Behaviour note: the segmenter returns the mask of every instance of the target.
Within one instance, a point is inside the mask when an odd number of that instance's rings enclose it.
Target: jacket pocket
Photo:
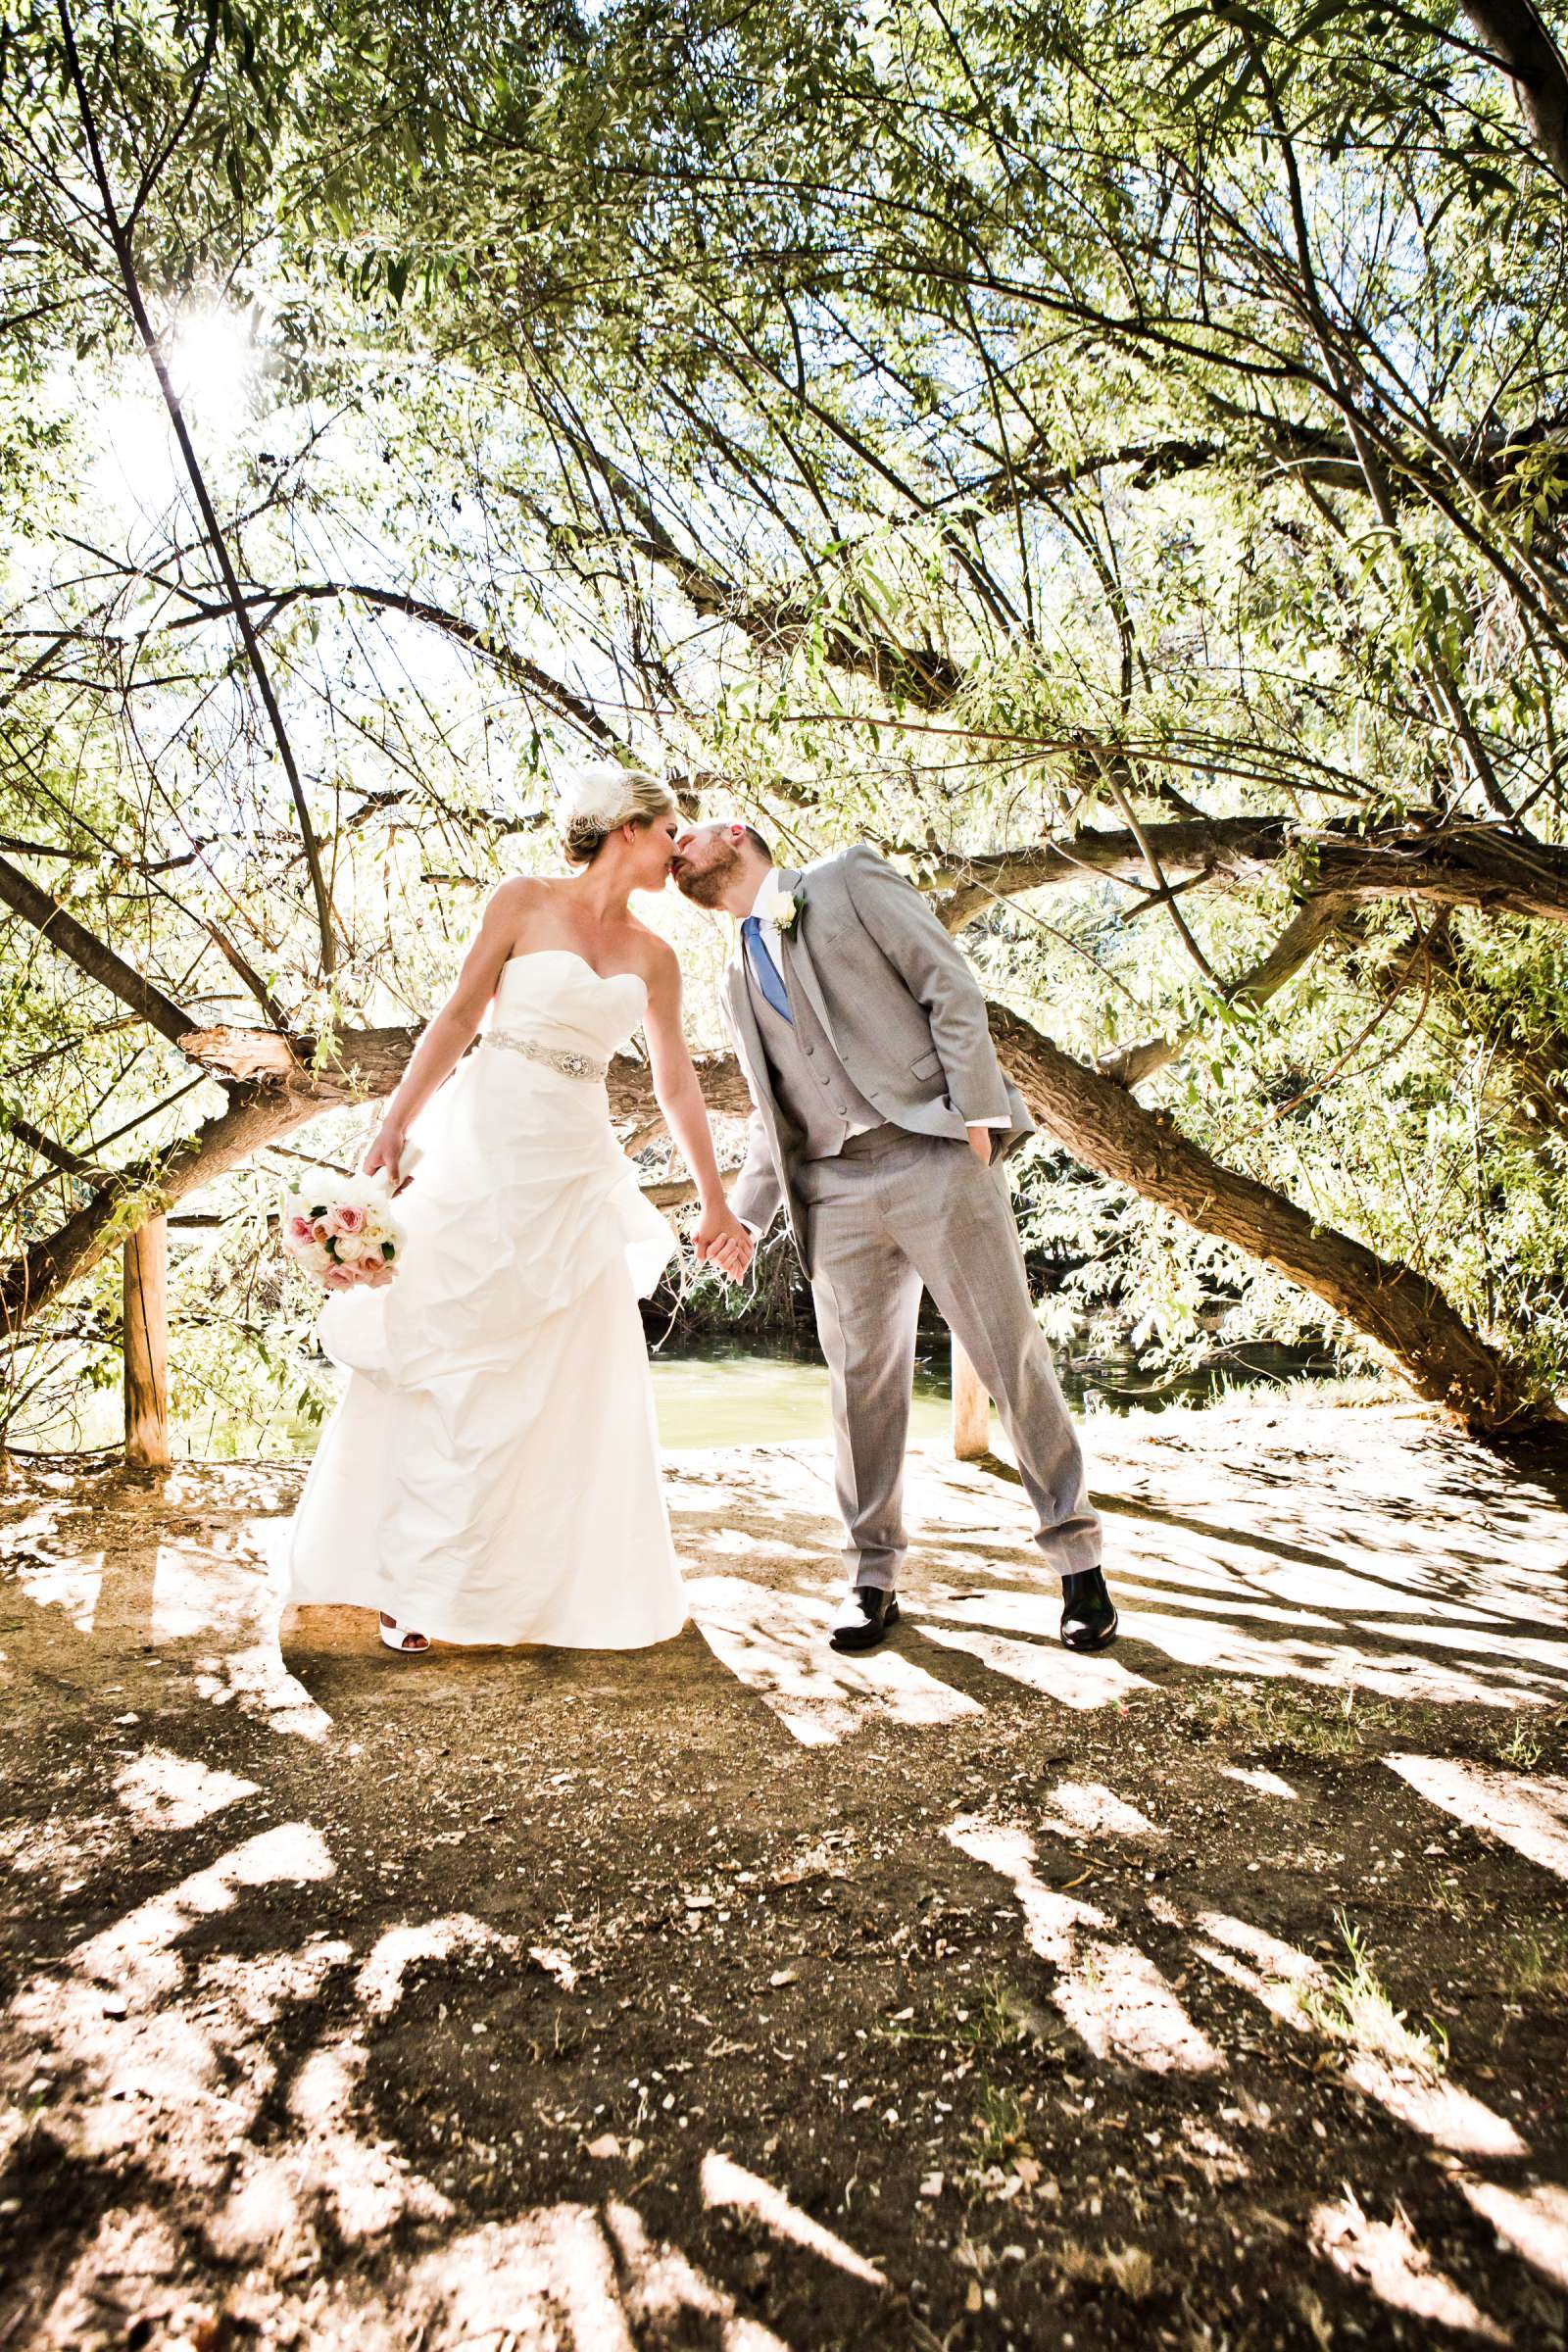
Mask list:
[[[938,1073],[942,1067],[940,1054],[934,1051],[913,1061],[911,1065],[912,1075],[917,1079],[925,1079]]]

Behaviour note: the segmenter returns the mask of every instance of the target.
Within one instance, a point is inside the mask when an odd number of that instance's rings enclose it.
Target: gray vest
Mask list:
[[[807,1160],[837,1156],[850,1137],[885,1124],[884,1116],[856,1087],[827,1035],[805,990],[786,988],[795,1016],[793,1024],[775,1011],[760,990],[743,946],[742,953],[753,1010],[772,1073],[776,1102],[801,1138],[801,1156]]]

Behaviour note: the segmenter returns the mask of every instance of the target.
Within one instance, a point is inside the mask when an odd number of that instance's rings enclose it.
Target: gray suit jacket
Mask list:
[[[1034,1128],[1019,1092],[1004,1079],[991,1039],[983,995],[962,956],[917,890],[866,845],[858,845],[800,873],[780,868],[778,884],[801,901],[795,923],[778,938],[778,955],[790,991],[805,990],[855,1085],[889,1122],[912,1132],[963,1141],[967,1124],[1005,1118],[993,1149],[997,1157],[1017,1149]],[[799,1138],[773,1097],[769,1067],[754,1015],[747,976],[739,951],[724,973],[723,1006],[754,1105],[746,1159],[729,1199],[737,1214],[761,1234],[784,1206],[804,1263],[806,1220],[795,1180]]]

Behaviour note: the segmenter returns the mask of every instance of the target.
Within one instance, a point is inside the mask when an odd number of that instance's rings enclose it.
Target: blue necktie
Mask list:
[[[765,1001],[784,1019],[793,1023],[787,991],[781,974],[763,939],[761,918],[754,913],[743,920],[741,928],[751,971]]]

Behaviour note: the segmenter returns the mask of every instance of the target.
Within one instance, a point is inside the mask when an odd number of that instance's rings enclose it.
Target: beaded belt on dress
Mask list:
[[[609,1065],[582,1054],[551,1048],[526,1038],[503,1032],[491,1031],[486,1033],[482,1042],[487,1045],[511,1051],[567,1076],[602,1082],[608,1077]]]

